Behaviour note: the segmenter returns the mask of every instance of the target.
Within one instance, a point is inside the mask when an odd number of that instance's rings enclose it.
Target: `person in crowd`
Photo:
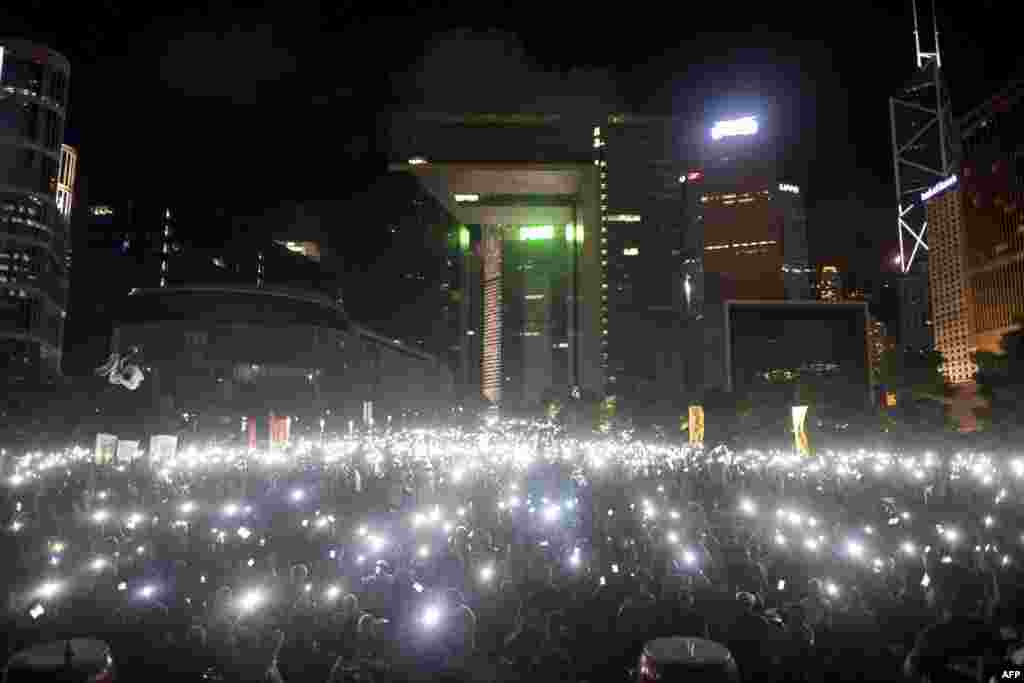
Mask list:
[[[2,487],[0,516],[11,587],[8,651],[67,633],[109,638],[125,680],[142,679],[156,670],[183,679],[304,683],[351,680],[426,681],[562,680],[620,683],[646,641],[663,636],[708,637],[729,646],[746,680],[814,682],[828,678],[895,679],[902,670],[916,680],[978,679],[1019,658],[1020,625],[1013,600],[1014,561],[999,561],[1018,540],[1012,501],[1001,502],[1000,520],[986,540],[966,522],[958,544],[943,545],[934,528],[955,512],[926,505],[910,483],[842,481],[845,508],[838,505],[833,480],[788,477],[777,468],[710,473],[665,462],[653,467],[609,460],[598,472],[579,443],[568,448],[582,464],[539,462],[563,457],[557,441],[531,453],[531,466],[494,465],[482,457],[453,480],[458,448],[440,449],[428,466],[383,438],[323,469],[330,485],[318,486],[309,471],[333,452],[284,452],[284,463],[242,473],[206,465],[173,474],[139,465],[118,472],[115,464],[94,468],[94,485],[70,466],[32,490]],[[865,556],[860,562],[805,548],[809,527],[791,525],[789,517],[734,515],[739,495],[770,498],[765,486],[785,484],[784,504],[818,512],[822,536],[864,538]],[[932,534],[912,555],[884,556],[886,537]],[[45,599],[36,596],[40,579],[62,578],[62,594]],[[905,487],[881,508],[872,486]],[[415,506],[395,488],[418,478]],[[240,605],[255,586],[262,589],[264,604]],[[429,511],[430,521],[415,528],[408,521],[419,511]],[[121,512],[100,524],[92,516],[100,509]],[[904,526],[898,511],[905,506],[917,527]],[[201,502],[189,514],[180,509],[184,499]],[[778,528],[790,537],[787,545],[774,540]],[[138,511],[143,521],[126,522],[125,514]],[[549,517],[552,501],[562,501],[559,514]],[[872,564],[876,550],[886,561]]]
[[[1007,647],[998,628],[986,619],[985,591],[966,568],[951,564],[931,568],[934,573],[928,592],[929,606],[936,612],[937,621],[919,633],[913,648],[904,662],[904,673],[908,678],[936,683],[947,681],[987,680],[992,668],[1001,664]]]

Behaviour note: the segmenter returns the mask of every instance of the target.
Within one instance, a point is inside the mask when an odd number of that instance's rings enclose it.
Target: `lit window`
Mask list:
[[[542,240],[549,240],[554,238],[554,226],[550,225],[544,226],[524,226],[519,229],[519,236],[521,241]]]
[[[474,203],[480,201],[480,196],[477,194],[455,194],[454,198],[457,203]]]
[[[639,249],[635,247],[623,248],[623,256],[635,256],[639,255]]]
[[[639,222],[643,219],[640,215],[630,214],[616,214],[607,216],[606,219],[609,222],[623,222],[632,223]]]

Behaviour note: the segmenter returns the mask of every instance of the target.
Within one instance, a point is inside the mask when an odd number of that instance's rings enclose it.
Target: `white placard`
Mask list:
[[[150,438],[150,444],[149,453],[152,461],[160,461],[173,458],[175,456],[178,444],[178,440],[177,436],[169,435],[155,435]]]
[[[138,451],[139,441],[131,441],[119,440],[117,444],[117,458],[119,462],[132,462],[137,458],[139,453]]]

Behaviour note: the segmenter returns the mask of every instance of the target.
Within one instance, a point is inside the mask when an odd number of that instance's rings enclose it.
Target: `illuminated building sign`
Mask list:
[[[689,172],[686,177],[688,181],[696,181],[702,179],[703,173],[698,171]]]
[[[626,222],[628,223],[641,222],[642,218],[640,215],[628,214],[615,214],[606,216],[606,222]]]
[[[522,241],[545,240],[550,240],[554,238],[554,226],[549,225],[543,226],[522,226],[519,230],[519,239]]]
[[[477,194],[455,194],[454,198],[457,203],[472,203],[480,201],[480,196]]]
[[[958,175],[952,175],[933,186],[920,195],[922,201],[927,201],[933,197],[957,183],[958,179]]]
[[[756,118],[752,117],[744,117],[737,119],[717,122],[711,129],[711,133],[712,139],[717,140],[727,137],[744,136],[755,135],[759,129]]]
[[[458,234],[459,246],[464,252],[469,250],[471,242],[471,236],[469,230],[465,226],[460,226]]]
[[[409,158],[408,163],[410,165],[422,165],[427,163],[427,160],[421,157]]]
[[[779,191],[795,194],[800,194],[800,189],[797,185],[782,183],[778,187]]]
[[[635,247],[623,248],[623,256],[635,256],[639,255],[639,249]]]
[[[91,208],[92,215],[97,216],[109,216],[114,214],[114,211],[111,207],[102,205],[98,205]]]
[[[4,60],[4,56],[5,48],[2,46],[0,46],[0,80],[2,80],[3,72]]]

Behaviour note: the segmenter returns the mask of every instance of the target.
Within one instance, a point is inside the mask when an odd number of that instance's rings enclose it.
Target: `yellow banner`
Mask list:
[[[793,431],[794,435],[795,450],[802,455],[810,455],[809,442],[806,430],[806,418],[808,410],[808,406],[792,406]]]
[[[705,423],[704,410],[702,406],[698,405],[691,405],[689,408],[689,441],[691,445],[701,444],[704,440]]]
[[[96,444],[94,454],[95,461],[97,465],[111,464],[115,459],[117,450],[118,438],[114,435],[101,433],[96,436]]]

